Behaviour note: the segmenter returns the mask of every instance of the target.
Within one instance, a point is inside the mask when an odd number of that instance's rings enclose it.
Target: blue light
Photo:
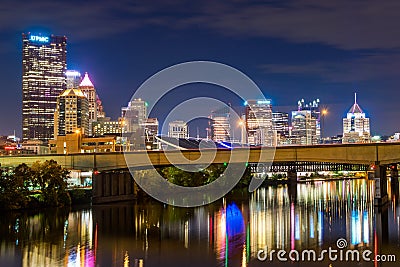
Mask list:
[[[33,42],[46,43],[48,43],[50,40],[48,36],[42,36],[34,35],[30,35],[29,40]]]
[[[259,100],[258,99],[257,104],[269,104],[272,102],[269,100]]]
[[[245,228],[243,215],[238,207],[235,203],[234,203],[227,205],[226,212],[226,220],[227,234],[229,238],[231,238],[237,235],[239,235],[244,234],[244,230]]]
[[[225,142],[219,142],[219,144],[226,148],[232,149],[232,146],[228,146],[230,145],[223,143]]]

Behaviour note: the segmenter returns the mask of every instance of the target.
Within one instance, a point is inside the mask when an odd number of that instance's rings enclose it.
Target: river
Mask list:
[[[239,191],[209,205],[195,208],[178,208],[166,205],[150,199],[141,202],[77,207],[70,209],[51,209],[43,211],[8,212],[0,215],[0,266],[188,266],[373,266],[400,266],[400,229],[399,184],[388,182],[389,202],[385,208],[375,208],[373,200],[373,182],[363,179],[324,182],[300,183],[296,186],[269,186],[250,193]],[[304,250],[314,250],[318,258],[301,259]],[[358,251],[361,260],[350,261],[351,254],[346,254],[347,250]],[[320,259],[321,251],[337,250],[336,259],[328,257],[328,252]],[[376,255],[382,256],[387,262],[372,261]],[[369,262],[363,258],[365,251],[371,251]]]

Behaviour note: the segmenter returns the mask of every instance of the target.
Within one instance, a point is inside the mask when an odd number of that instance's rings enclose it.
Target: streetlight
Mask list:
[[[325,116],[328,114],[328,110],[325,108],[324,108],[321,113],[322,115],[321,131],[321,135],[322,143],[324,143],[323,134],[323,129],[325,125],[324,120],[325,120]]]
[[[241,144],[243,145],[245,141],[245,134],[244,136],[245,132],[244,128],[245,126],[245,121],[243,119],[239,119],[238,125],[240,126],[241,130]]]

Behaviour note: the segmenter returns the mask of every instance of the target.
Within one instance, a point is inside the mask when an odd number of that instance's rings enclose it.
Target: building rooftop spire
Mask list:
[[[354,103],[352,107],[351,108],[348,113],[364,113],[360,107],[357,102],[357,93],[354,93]]]
[[[91,87],[95,87],[94,86],[90,79],[89,78],[88,74],[89,73],[85,72],[85,75],[81,82],[79,86]]]

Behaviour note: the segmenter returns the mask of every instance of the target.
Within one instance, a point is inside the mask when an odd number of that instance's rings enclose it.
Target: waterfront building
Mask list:
[[[357,101],[357,95],[355,94],[354,104],[353,105],[348,112],[346,118],[343,118],[343,143],[365,143],[370,142],[370,124],[369,119],[358,104]]]
[[[89,153],[108,152],[112,152],[123,151],[123,145],[119,142],[117,142],[117,136],[95,137],[87,137],[83,136],[81,132],[77,131],[78,132],[71,133],[61,136],[57,136],[55,140],[50,140],[49,143],[50,153],[60,154],[81,153]]]
[[[62,135],[64,135],[78,131],[79,131],[84,135],[88,135],[89,129],[89,104],[88,100],[81,90],[77,89],[67,89],[58,96],[57,101],[57,107],[54,116],[55,120],[54,125],[54,132],[56,137]]]
[[[56,108],[58,95],[66,89],[66,50],[67,41],[65,36],[45,35],[40,34],[24,33],[22,36],[23,45],[22,43],[22,126],[23,140],[29,140],[34,139],[46,142],[54,137],[54,113]]]
[[[247,140],[248,144],[253,145],[273,146],[276,145],[276,138],[273,125],[273,120],[271,100],[267,99],[260,100],[246,100],[246,111],[245,115],[247,135]]]
[[[28,151],[32,151],[33,153],[38,155],[47,154],[50,152],[48,146],[44,144],[44,142],[40,140],[27,140],[22,143],[21,146],[22,149]]]
[[[217,141],[215,142],[222,141],[230,141],[231,139],[230,118],[230,111],[229,107],[225,107],[221,108],[211,112],[211,117],[210,115],[211,123],[211,128],[212,140]]]
[[[186,122],[178,120],[170,122],[169,123],[169,128],[168,135],[169,137],[180,138],[188,138],[189,136],[188,127],[186,123]]]
[[[78,88],[80,83],[82,79],[81,77],[81,73],[79,71],[73,70],[67,70],[66,73],[66,89],[74,89]]]
[[[289,117],[288,113],[284,112],[273,112],[272,115],[273,128],[275,132],[276,136],[276,145],[284,145],[289,144]]]

